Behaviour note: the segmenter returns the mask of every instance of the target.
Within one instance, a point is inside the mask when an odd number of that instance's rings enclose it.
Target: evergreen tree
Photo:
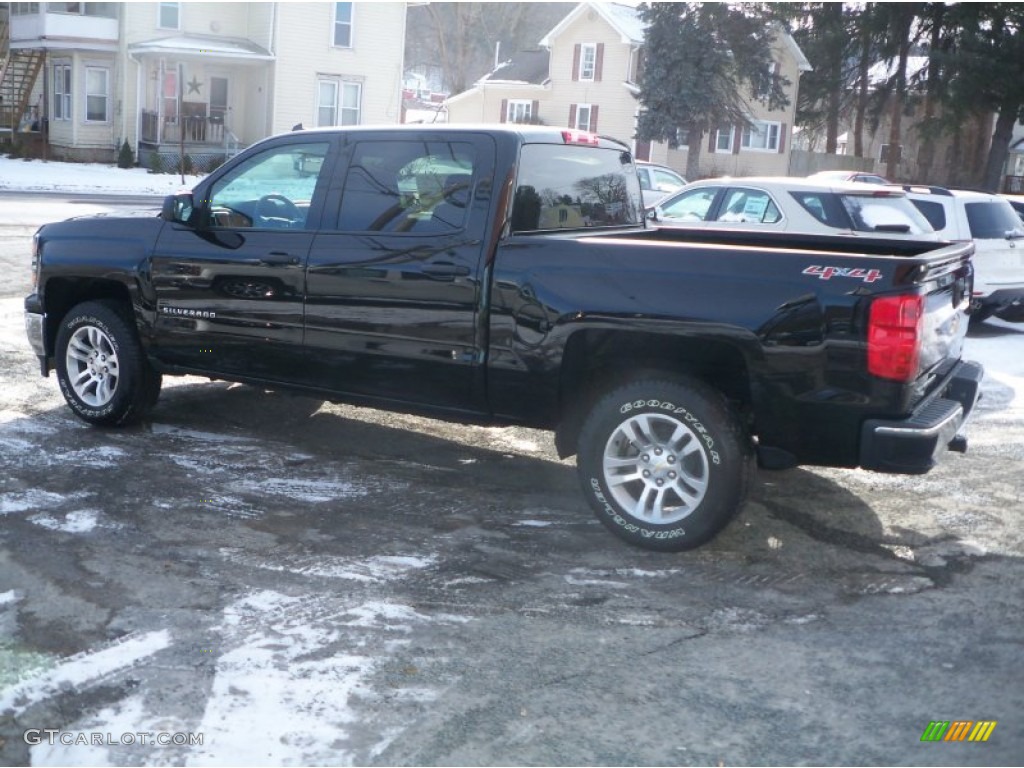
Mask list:
[[[134,154],[126,138],[119,150],[117,165],[123,169],[132,168],[135,164]]]
[[[958,44],[954,53],[947,61],[952,68],[952,78],[947,94],[947,103],[960,114],[996,112],[997,116],[982,179],[983,189],[998,192],[1015,124],[1024,119],[1024,4],[1012,3],[964,3],[957,6],[961,26]]]
[[[642,107],[638,121],[637,136],[640,140],[666,141],[673,148],[685,142],[688,149],[687,178],[699,178],[699,158],[704,136],[721,125],[749,124],[750,100],[759,97],[772,109],[781,109],[790,103],[785,91],[788,80],[772,73],[772,48],[777,28],[767,4],[753,3],[738,4],[689,2],[681,3],[666,2],[641,5],[640,14],[647,27],[645,42],[645,65],[641,75],[639,100]]]
[[[837,2],[816,2],[776,5],[776,14],[785,22],[793,26],[793,37],[814,68],[801,76],[797,104],[796,122],[807,136],[816,137],[823,133],[825,137],[824,151],[831,154],[837,152],[840,118],[852,110],[856,97],[854,86],[857,73],[855,54],[858,40],[855,31],[856,14],[854,8]]]

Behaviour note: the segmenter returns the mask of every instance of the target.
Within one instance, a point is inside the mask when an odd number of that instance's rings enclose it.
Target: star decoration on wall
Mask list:
[[[190,94],[194,93],[199,94],[202,83],[198,81],[197,77],[194,75],[191,81],[187,83],[189,89],[188,93]]]

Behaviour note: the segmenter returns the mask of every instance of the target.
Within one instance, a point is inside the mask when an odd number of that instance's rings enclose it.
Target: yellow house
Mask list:
[[[618,138],[630,145],[638,159],[661,163],[682,171],[686,168],[687,149],[670,150],[666,144],[637,142],[635,133],[639,104],[636,98],[644,51],[644,26],[635,7],[616,3],[587,2],[579,4],[539,41],[540,50],[521,52],[477,82],[472,88],[446,100],[449,123],[492,122],[534,122],[580,129]],[[794,123],[799,76],[811,66],[791,36],[780,28],[774,49],[774,67],[790,81],[790,105],[783,110],[769,111],[761,101],[750,97],[750,125],[722,126],[704,139],[701,161],[701,175],[775,175],[787,173],[789,162],[789,135]]]

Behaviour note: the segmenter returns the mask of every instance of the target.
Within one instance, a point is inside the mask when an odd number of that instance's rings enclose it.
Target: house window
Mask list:
[[[330,80],[318,80],[317,93],[317,116],[316,125],[320,127],[336,125],[338,100],[338,83]]]
[[[595,78],[597,54],[597,44],[582,44],[579,66],[579,80],[584,81],[593,81]]]
[[[572,127],[579,130],[589,132],[595,130],[589,126],[591,122],[590,118],[592,110],[590,104],[577,104],[577,119],[575,119],[575,123]]]
[[[113,2],[84,3],[80,2],[60,2],[47,4],[47,13],[59,13],[81,15],[93,17],[117,18],[118,4]]]
[[[532,101],[528,100],[513,100],[509,99],[507,105],[506,122],[513,123],[529,123],[532,118]]]
[[[54,64],[53,69],[53,120],[66,121],[72,119],[72,69],[70,64]]]
[[[86,122],[104,122],[109,120],[109,79],[110,73],[108,69],[95,67],[86,67]]]
[[[745,150],[778,152],[781,124],[777,122],[772,122],[753,120],[750,125],[744,127],[742,132],[741,147]]]
[[[349,2],[338,2],[334,4],[335,9],[334,12],[335,16],[333,32],[333,46],[337,47],[352,48],[352,35],[353,3]]]
[[[27,15],[31,15],[39,13],[40,5],[38,2],[13,2],[10,6],[10,12],[12,16]]]
[[[340,125],[360,125],[361,84],[350,82],[342,82],[342,95],[340,115]]]
[[[160,2],[159,5],[158,27],[162,29],[180,29],[180,2]]]
[[[733,149],[734,132],[731,126],[723,126],[716,131],[715,144],[715,153],[731,153]]]
[[[360,120],[361,84],[341,81],[333,79],[319,79],[317,90],[317,126],[358,125]]]

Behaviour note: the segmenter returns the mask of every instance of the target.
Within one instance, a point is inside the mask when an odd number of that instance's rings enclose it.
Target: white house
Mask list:
[[[20,128],[47,127],[50,155],[72,159],[112,159],[126,139],[144,164],[152,153],[176,159],[183,149],[195,161],[218,159],[263,137],[302,126],[400,122],[406,3],[344,2],[190,2],[76,3],[10,3],[9,62],[38,60],[40,76],[21,86],[25,101]]]

